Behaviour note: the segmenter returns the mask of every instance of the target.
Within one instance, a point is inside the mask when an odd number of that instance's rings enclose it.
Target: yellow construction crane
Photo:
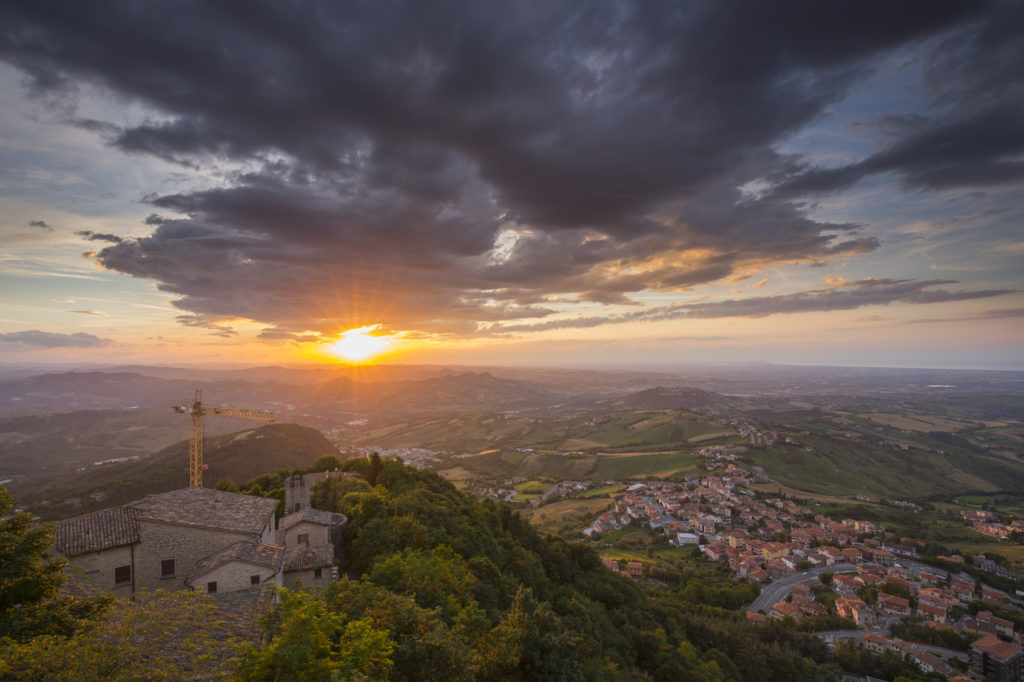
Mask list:
[[[276,415],[275,411],[234,408],[212,407],[202,404],[202,388],[195,388],[193,405],[174,405],[173,410],[177,413],[190,415],[190,423],[189,487],[202,487],[203,471],[207,468],[203,463],[203,441],[204,435],[203,416],[208,415],[216,415],[268,421],[276,421]]]

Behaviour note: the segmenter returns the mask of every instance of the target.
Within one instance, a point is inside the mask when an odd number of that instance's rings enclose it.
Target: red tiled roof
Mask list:
[[[972,643],[971,647],[991,656],[1003,662],[1007,661],[1023,649],[1021,645],[1015,643],[1002,641],[995,635],[988,635]]]

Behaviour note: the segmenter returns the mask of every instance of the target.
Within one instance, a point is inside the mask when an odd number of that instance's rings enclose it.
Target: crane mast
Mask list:
[[[174,405],[173,410],[179,414],[188,414],[190,421],[189,466],[189,487],[202,487],[203,471],[207,468],[203,463],[203,451],[204,429],[203,416],[208,415],[226,416],[272,422],[277,420],[275,411],[238,408],[230,408],[209,406],[202,404],[202,388],[196,388],[194,394],[192,405]]]

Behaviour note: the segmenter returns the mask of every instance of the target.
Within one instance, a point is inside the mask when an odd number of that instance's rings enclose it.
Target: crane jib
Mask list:
[[[182,414],[189,414],[190,420],[189,459],[189,487],[202,487],[203,471],[208,468],[203,462],[203,448],[204,428],[203,419],[205,415],[225,416],[266,421],[276,421],[277,411],[239,408],[214,407],[203,405],[202,400],[202,389],[196,387],[192,406],[178,405],[171,406],[175,413]]]

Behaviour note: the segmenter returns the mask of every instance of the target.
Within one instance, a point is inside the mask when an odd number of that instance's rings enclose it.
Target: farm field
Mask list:
[[[857,415],[862,418],[903,430],[929,432],[945,432],[952,433],[966,429],[979,427],[978,423],[959,420],[949,418],[920,415],[910,415],[879,413],[872,413]]]
[[[578,532],[587,526],[598,515],[612,507],[612,501],[607,498],[593,498],[589,499],[575,498],[569,498],[550,503],[523,513],[531,523],[547,533],[560,534]]]

